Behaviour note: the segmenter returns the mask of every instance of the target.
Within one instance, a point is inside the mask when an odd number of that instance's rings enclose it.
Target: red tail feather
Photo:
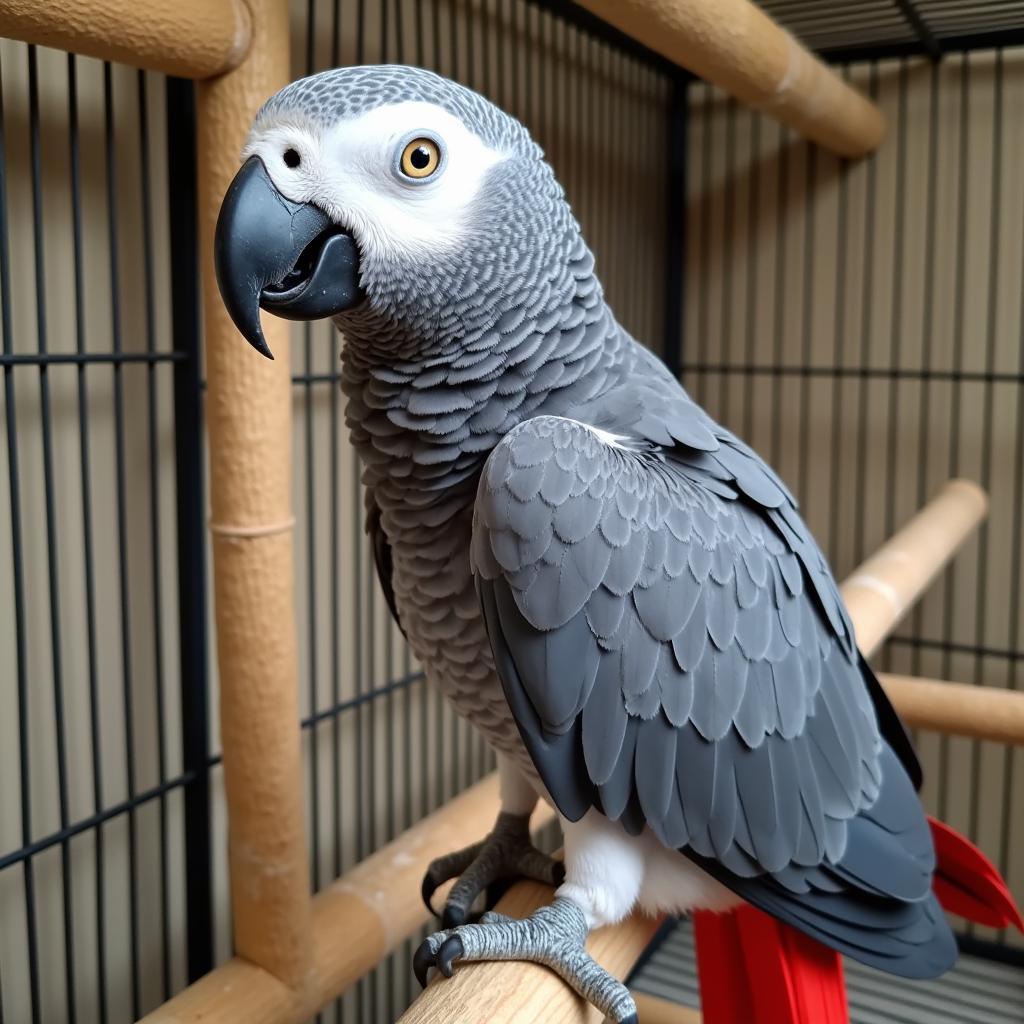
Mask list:
[[[933,892],[946,910],[980,924],[998,928],[1013,925],[1024,933],[1024,921],[1011,893],[995,867],[977,847],[950,827],[929,817],[937,861],[933,884]]]
[[[705,910],[694,914],[703,1020],[708,1024],[844,1024],[848,1018],[842,963],[838,953],[750,906],[743,906],[722,915]]]

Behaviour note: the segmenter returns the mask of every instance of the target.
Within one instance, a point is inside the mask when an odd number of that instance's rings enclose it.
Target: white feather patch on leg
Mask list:
[[[566,882],[556,891],[556,895],[570,899],[581,908],[591,929],[620,920],[632,910],[640,892],[645,870],[645,851],[642,842],[626,834],[618,823],[612,822],[595,810],[591,810],[578,822],[561,821],[565,842]]]

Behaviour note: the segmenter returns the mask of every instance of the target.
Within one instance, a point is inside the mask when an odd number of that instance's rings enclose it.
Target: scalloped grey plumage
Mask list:
[[[429,677],[494,746],[542,781],[563,814],[575,820],[594,806],[634,835],[645,827],[755,905],[863,961],[909,977],[939,974],[956,956],[950,931],[929,890],[934,853],[916,792],[919,768],[898,720],[861,657],[831,572],[784,484],[763,460],[697,406],[659,360],[629,337],[605,303],[591,255],[553,174],[521,125],[476,94],[428,72],[389,67],[331,71],[286,87],[258,115],[328,124],[382,103],[418,98],[439,103],[508,156],[491,169],[464,246],[425,267],[413,259],[363,260],[364,306],[336,318],[345,338],[342,381],[352,439],[361,457],[376,564],[391,605]],[[621,438],[610,445],[592,427]]]

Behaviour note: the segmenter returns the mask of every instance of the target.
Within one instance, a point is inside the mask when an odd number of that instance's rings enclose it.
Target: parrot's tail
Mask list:
[[[979,924],[997,928],[1003,928],[1012,925],[1024,933],[1024,920],[1005,882],[994,865],[972,842],[942,822],[929,818],[937,861],[932,887],[935,895],[945,910]]]

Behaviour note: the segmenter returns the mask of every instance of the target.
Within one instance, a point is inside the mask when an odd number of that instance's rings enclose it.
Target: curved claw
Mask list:
[[[453,934],[444,941],[436,953],[436,965],[444,976],[448,978],[452,977],[453,971],[453,963],[464,955],[464,945],[459,935]]]
[[[431,899],[434,893],[440,884],[432,881],[429,870],[424,875],[421,885],[421,895],[424,903],[429,913],[433,916],[437,916],[436,912],[432,906]]]
[[[435,955],[431,949],[429,940],[424,940],[417,949],[413,958],[413,971],[422,988],[426,988],[428,980],[428,972],[430,967],[435,965]]]

